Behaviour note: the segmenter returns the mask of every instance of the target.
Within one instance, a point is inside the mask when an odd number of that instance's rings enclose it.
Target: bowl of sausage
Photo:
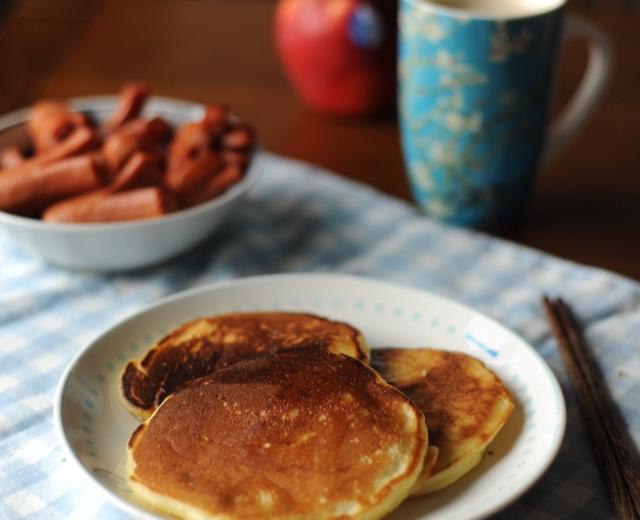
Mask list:
[[[130,270],[158,263],[184,252],[202,241],[218,228],[242,199],[258,174],[255,133],[252,128],[219,104],[205,105],[154,96],[146,85],[133,83],[124,86],[120,95],[41,101],[30,107],[0,117],[0,226],[19,247],[55,264],[73,269],[96,271]]]

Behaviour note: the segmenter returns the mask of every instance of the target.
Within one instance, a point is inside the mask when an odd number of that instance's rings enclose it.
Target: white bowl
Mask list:
[[[73,269],[96,271],[113,271],[134,269],[160,262],[184,252],[209,236],[223,221],[241,200],[255,180],[259,171],[260,153],[256,153],[251,165],[243,179],[222,195],[203,204],[158,218],[128,222],[72,224],[66,223],[51,223],[0,212],[0,227],[22,248],[54,264]],[[204,112],[203,105],[167,98],[153,97],[146,105],[144,114],[150,116],[161,116],[176,126],[201,118]],[[0,149],[16,144],[24,146],[27,142],[25,122],[28,118],[28,109],[22,109],[0,117]],[[88,113],[100,122],[112,113],[118,101],[116,96],[73,98],[69,102],[75,109]]]

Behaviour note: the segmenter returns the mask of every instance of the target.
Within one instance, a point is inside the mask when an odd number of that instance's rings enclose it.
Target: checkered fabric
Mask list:
[[[423,218],[414,207],[308,165],[267,154],[261,158],[263,174],[243,206],[208,242],[174,262],[128,274],[98,275],[65,271],[22,253],[4,235],[0,235],[0,510],[0,518],[120,519],[126,517],[79,476],[58,447],[53,429],[52,407],[56,385],[65,366],[88,342],[125,316],[164,296],[218,280],[274,272],[335,271],[360,274],[427,289],[469,304],[497,319],[522,335],[539,350],[561,381],[568,404],[568,426],[565,442],[555,463],[535,487],[497,518],[572,519],[610,519],[612,515],[576,402],[539,304],[542,292],[565,297],[584,324],[601,370],[632,438],[640,446],[640,284],[604,271],[581,266],[480,234],[447,227]]]

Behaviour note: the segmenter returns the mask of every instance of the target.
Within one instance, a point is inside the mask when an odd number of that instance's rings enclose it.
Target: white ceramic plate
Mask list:
[[[454,485],[430,497],[409,500],[390,516],[395,519],[457,520],[482,518],[501,509],[526,491],[546,470],[558,451],[565,430],[565,405],[559,385],[548,366],[525,341],[496,322],[469,308],[426,292],[372,280],[342,275],[292,274],[246,278],[189,291],[166,299],[115,326],[89,345],[68,367],[59,385],[55,411],[55,420],[60,440],[70,458],[76,462],[85,477],[90,479],[122,509],[146,519],[160,518],[136,502],[127,484],[125,469],[127,441],[139,422],[119,402],[119,374],[128,360],[142,356],[152,343],[183,322],[201,316],[246,310],[277,310],[306,311],[346,321],[361,329],[372,347],[388,346],[409,347],[429,346],[466,352],[482,360],[504,381],[518,403],[515,412],[491,445],[482,463]]]

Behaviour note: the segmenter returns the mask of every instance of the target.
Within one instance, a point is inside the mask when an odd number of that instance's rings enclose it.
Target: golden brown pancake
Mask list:
[[[155,345],[141,361],[135,360],[128,363],[121,377],[121,390],[123,401],[130,411],[142,420],[150,416],[159,404],[184,383],[257,354],[273,352],[285,349],[311,347],[334,353],[342,353],[368,362],[369,354],[365,340],[361,333],[350,325],[307,314],[280,312],[257,312],[228,314],[198,319],[185,324],[169,334]]]
[[[514,406],[512,398],[499,379],[479,361],[465,354],[427,349],[373,349],[371,365],[390,383],[405,393],[423,411],[429,430],[430,444],[438,448],[437,459],[430,471],[428,462],[412,491],[412,495],[423,495],[443,488],[457,480],[480,462],[488,445],[509,418]]]
[[[439,456],[439,449],[433,445],[429,445],[426,452],[423,467],[419,479],[423,480],[431,476]]]
[[[352,357],[328,353],[318,349],[292,349],[245,360],[186,384],[163,403],[152,417],[134,432],[129,442],[129,476],[134,493],[153,508],[187,519],[215,518],[236,519],[274,518],[291,520],[307,518],[322,519],[338,518],[373,519],[382,517],[406,497],[421,472],[427,444],[427,432],[422,412],[407,397],[384,381],[373,369]]]

